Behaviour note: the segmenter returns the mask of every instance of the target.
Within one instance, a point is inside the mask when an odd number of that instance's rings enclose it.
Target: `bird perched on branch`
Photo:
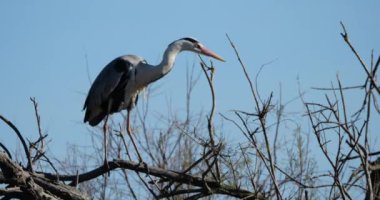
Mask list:
[[[93,83],[89,91],[83,107],[85,113],[84,122],[88,122],[92,126],[96,126],[105,118],[103,129],[105,136],[104,135],[105,155],[105,162],[107,161],[106,146],[107,124],[108,116],[126,109],[128,111],[127,116],[127,131],[136,149],[136,147],[131,136],[130,117],[130,112],[137,102],[138,98],[139,92],[149,84],[163,77],[172,69],[177,55],[182,51],[188,51],[212,57],[220,61],[224,61],[221,57],[208,49],[200,42],[193,38],[187,37],[175,41],[168,45],[164,53],[161,63],[157,65],[150,65],[141,57],[133,55],[127,55],[116,58],[103,68]],[[142,158],[139,156],[140,162]]]

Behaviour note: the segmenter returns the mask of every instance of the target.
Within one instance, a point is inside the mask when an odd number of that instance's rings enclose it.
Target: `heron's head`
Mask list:
[[[225,60],[221,57],[215,53],[208,49],[201,43],[197,40],[193,38],[187,37],[174,41],[176,42],[171,43],[174,44],[180,45],[181,49],[181,50],[185,50],[190,51],[201,54],[207,56],[212,57],[218,60],[225,62]]]

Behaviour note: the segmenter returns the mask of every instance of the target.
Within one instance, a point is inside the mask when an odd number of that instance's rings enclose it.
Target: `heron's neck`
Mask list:
[[[167,74],[172,68],[174,64],[176,57],[181,50],[181,49],[179,46],[175,45],[169,45],[167,49],[165,51],[161,63],[151,69],[149,73],[150,74],[148,80],[149,78],[149,83],[157,80],[161,78]]]
[[[167,49],[165,50],[162,61],[161,62],[157,67],[157,71],[158,69],[160,71],[162,76],[166,75],[172,68],[174,64],[176,57],[181,50],[181,48],[175,45],[169,45]]]

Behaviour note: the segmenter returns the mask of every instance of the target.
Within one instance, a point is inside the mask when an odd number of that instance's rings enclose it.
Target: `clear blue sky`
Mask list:
[[[52,141],[50,150],[57,154],[63,152],[67,143],[89,145],[87,126],[82,123],[84,113],[81,111],[86,94],[90,86],[86,65],[87,56],[90,77],[93,80],[101,69],[112,59],[122,54],[136,54],[142,56],[151,63],[158,63],[165,48],[173,40],[186,36],[193,36],[227,60],[225,63],[215,62],[217,69],[215,84],[218,100],[218,111],[224,113],[231,109],[251,109],[251,100],[241,70],[224,34],[228,33],[237,46],[250,74],[255,75],[261,64],[277,60],[264,70],[260,80],[259,90],[265,95],[270,91],[278,91],[278,84],[282,84],[285,101],[297,96],[297,76],[299,76],[303,89],[308,90],[312,86],[328,86],[338,72],[346,84],[362,83],[364,73],[339,35],[341,28],[339,23],[342,19],[350,33],[351,39],[365,59],[369,61],[370,51],[373,47],[378,55],[380,46],[379,1],[294,1],[290,2],[278,1],[224,1],[220,0],[166,1],[99,1],[87,0],[47,1],[0,1],[0,113],[15,123],[26,136],[33,137],[37,135],[33,108],[28,97],[36,97],[40,105],[43,126]],[[152,100],[152,108],[164,113],[168,97],[173,103],[172,108],[180,112],[184,109],[186,66],[198,62],[198,57],[189,53],[183,53],[178,58],[174,68],[168,76],[156,83],[157,91]],[[208,109],[209,102],[207,86],[204,81],[196,88],[193,105],[195,110]],[[9,141],[9,128],[0,123],[1,141]]]

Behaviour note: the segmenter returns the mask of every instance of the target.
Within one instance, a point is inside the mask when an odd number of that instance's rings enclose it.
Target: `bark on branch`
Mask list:
[[[32,173],[29,171],[24,170],[21,166],[17,164],[8,157],[6,153],[0,152],[0,167],[2,175],[1,183],[9,185],[5,189],[0,190],[0,196],[7,198],[32,199],[65,199],[82,200],[89,199],[85,195],[81,193],[74,188],[66,185],[62,183],[50,180]]]
[[[183,173],[165,169],[157,167],[147,166],[146,164],[123,160],[116,160],[108,162],[109,169],[104,166],[99,167],[85,173],[77,175],[60,175],[48,173],[41,173],[44,177],[51,180],[55,180],[58,178],[62,181],[71,181],[73,185],[75,182],[79,183],[87,181],[103,175],[107,173],[116,169],[126,169],[146,174],[160,178],[166,180],[174,181],[179,183],[186,184],[199,187],[210,193],[223,194],[240,198],[260,199],[264,199],[263,194],[259,193],[254,193],[250,191],[239,188],[212,180],[206,179],[196,176],[194,176]]]

